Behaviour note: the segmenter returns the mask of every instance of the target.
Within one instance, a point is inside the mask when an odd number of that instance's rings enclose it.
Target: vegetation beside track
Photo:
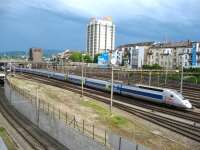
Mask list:
[[[16,146],[8,134],[5,128],[1,127],[0,128],[0,137],[2,138],[6,145],[8,149],[9,150],[16,150],[17,149]]]
[[[120,127],[118,128],[122,127],[126,127],[131,126],[131,122],[126,118],[117,114],[113,113],[112,116],[109,111],[109,110],[102,106],[97,103],[98,102],[92,101],[83,101],[80,103],[84,106],[89,107],[93,109],[100,115],[100,119],[103,121],[108,123],[110,125],[108,126]]]

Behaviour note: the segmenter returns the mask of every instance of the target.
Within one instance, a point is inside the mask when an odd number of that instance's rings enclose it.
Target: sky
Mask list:
[[[0,0],[0,51],[20,50],[24,51],[32,47],[40,47],[46,49],[59,49],[86,50],[86,28],[90,18],[93,17],[101,18],[103,16],[112,16],[114,22],[116,26],[116,47],[122,44],[149,41],[167,41],[192,40],[200,40],[200,23],[199,0]]]

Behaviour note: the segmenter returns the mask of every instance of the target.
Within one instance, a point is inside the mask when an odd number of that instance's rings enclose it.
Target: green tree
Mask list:
[[[84,62],[89,63],[93,62],[92,61],[92,58],[88,55],[86,55],[83,57],[84,61]]]
[[[200,73],[200,68],[184,68],[184,72],[189,72]]]
[[[141,68],[146,69],[150,69],[151,67],[151,65],[143,65],[143,67]]]
[[[69,60],[71,60],[73,62],[80,62],[82,57],[82,54],[79,52],[72,52],[71,57],[70,55]]]
[[[153,64],[152,67],[152,69],[162,69],[162,67],[158,64]]]

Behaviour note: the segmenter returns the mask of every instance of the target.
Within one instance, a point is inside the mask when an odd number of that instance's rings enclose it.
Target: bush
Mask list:
[[[200,73],[200,68],[184,68],[184,72],[195,72]]]
[[[82,62],[82,53],[78,52],[73,52],[71,56],[70,55],[69,60],[71,60],[73,62]],[[92,61],[92,59],[89,55],[85,55],[83,56],[84,62],[89,63],[93,62]]]
[[[157,64],[152,64],[154,65],[143,65],[143,69],[153,69],[151,70],[156,69],[162,69],[162,67],[161,66]]]

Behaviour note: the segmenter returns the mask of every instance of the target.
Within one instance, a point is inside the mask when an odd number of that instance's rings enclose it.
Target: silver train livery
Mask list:
[[[148,101],[169,105],[184,109],[190,109],[193,107],[192,106],[188,99],[185,99],[181,94],[174,90],[165,88],[161,88],[143,85],[137,84],[133,86],[126,85],[121,83],[114,83],[113,86],[113,92],[121,95],[142,99]],[[15,71],[19,72],[23,72],[30,73],[47,77],[70,82],[76,84],[81,85],[82,79],[82,77],[80,76],[68,74],[58,73],[50,71],[35,69],[19,68],[15,68]],[[83,77],[83,82],[84,86],[97,89],[97,90],[110,91],[111,85],[111,83],[107,81],[96,79],[88,78]]]

